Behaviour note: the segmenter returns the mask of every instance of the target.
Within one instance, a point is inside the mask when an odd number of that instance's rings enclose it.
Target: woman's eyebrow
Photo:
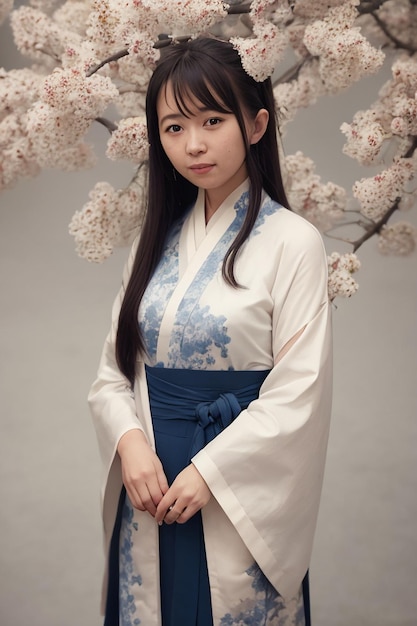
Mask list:
[[[176,120],[180,119],[184,117],[182,114],[178,113],[179,114],[173,113],[171,114],[166,115],[160,120],[160,124],[162,124],[169,120]]]
[[[189,117],[181,113],[171,113],[173,114],[168,114],[166,115],[162,118],[161,119],[159,123],[162,124],[168,121],[173,121],[178,120],[183,118],[187,118]],[[200,113],[204,113],[211,112],[209,113],[214,113],[218,112],[214,109],[209,107],[203,106],[201,107],[196,107],[198,112]]]

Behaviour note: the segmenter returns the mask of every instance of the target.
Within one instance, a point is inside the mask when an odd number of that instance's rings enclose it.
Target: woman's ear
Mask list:
[[[269,112],[265,109],[260,109],[257,114],[255,118],[251,124],[251,131],[249,135],[249,141],[251,145],[258,143],[263,136],[267,128],[269,119]]]

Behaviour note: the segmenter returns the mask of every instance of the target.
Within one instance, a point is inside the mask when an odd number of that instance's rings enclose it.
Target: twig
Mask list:
[[[395,45],[398,48],[407,50],[413,53],[417,51],[415,47],[402,41],[390,32],[387,26],[383,20],[373,11],[369,12],[383,32]]]
[[[355,252],[370,238],[381,231],[382,227],[386,224],[395,211],[398,210],[401,197],[397,197],[394,202],[379,220],[376,222],[360,214],[360,211],[352,209],[345,210],[344,213],[357,213],[361,215],[361,219],[341,223],[336,225],[323,233],[327,237],[353,245],[353,252]],[[361,237],[355,240],[350,239],[331,234],[334,231],[351,225],[355,225],[361,228],[365,231]],[[412,137],[413,140],[411,145],[402,158],[410,158],[417,148],[417,137]],[[369,220],[367,222],[363,220]]]
[[[305,63],[313,58],[311,55],[303,59],[296,63],[291,67],[281,76],[273,81],[273,87],[286,82],[296,79],[301,69]]]
[[[191,35],[183,35],[181,36],[165,36],[161,38],[156,42],[155,42],[153,47],[156,49],[161,49],[170,45],[174,42],[185,42],[191,39]]]
[[[369,225],[365,223],[361,220],[356,220],[352,221],[349,221],[338,224],[331,228],[323,232],[324,235],[329,238],[344,242],[349,244],[354,245],[355,241],[344,237],[338,236],[332,233],[347,226],[355,225],[361,228],[366,232],[369,227]]]
[[[56,53],[48,51],[40,46],[41,45],[35,45],[35,50],[44,54],[50,58],[57,63],[61,65],[62,61],[61,57],[56,54]]]
[[[345,243],[352,244],[353,246],[354,242],[352,240],[348,239],[334,235],[330,234],[331,231],[326,231],[328,232],[324,232],[323,234],[330,239],[331,239],[344,242]]]
[[[233,5],[229,6],[228,13],[229,14],[231,15],[236,14],[246,14],[250,12],[251,6],[251,2],[247,2],[246,4],[238,5]]]
[[[361,215],[360,211],[357,209],[345,209],[342,211],[346,214],[347,213],[354,213],[360,215]]]
[[[120,59],[129,54],[128,48],[119,51],[108,57],[98,64],[89,68],[86,73],[86,76],[89,77],[95,73],[107,64]]]
[[[357,10],[360,14],[364,14],[371,13],[379,9],[387,0],[382,0],[364,1],[362,0],[358,6],[357,5]]]
[[[355,241],[350,243],[354,244],[353,245],[353,252],[356,252],[360,246],[377,233],[379,233],[381,229],[388,221],[392,215],[398,208],[401,197],[397,197],[395,201],[391,207],[387,211],[379,221],[375,222],[373,226],[361,237]]]
[[[111,121],[105,118],[101,117],[96,117],[95,120],[96,121],[101,124],[108,129],[108,130],[110,134],[116,130],[118,128],[116,124],[115,124]]]
[[[86,74],[89,77],[107,64],[120,59],[129,54],[128,48],[125,48],[111,55],[98,64],[89,68]],[[161,49],[170,45],[174,41],[182,42],[191,39],[192,35],[177,36],[179,37],[164,36],[154,43],[154,49]],[[235,15],[250,13],[251,1],[242,5],[233,5],[229,7],[228,14]]]
[[[326,235],[332,231],[337,230],[335,229],[343,228],[346,226],[352,225],[356,225],[364,229],[365,231],[368,227],[368,224],[366,224],[360,220],[351,220],[353,221],[348,221],[341,223],[338,224],[334,226],[324,233],[326,234]]]

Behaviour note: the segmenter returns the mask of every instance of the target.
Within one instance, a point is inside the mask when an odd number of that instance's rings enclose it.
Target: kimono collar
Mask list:
[[[196,215],[196,220],[200,227],[204,224],[204,234],[208,233],[230,207],[234,207],[243,194],[249,190],[249,178],[246,178],[244,182],[239,185],[223,202],[218,208],[206,225],[205,222],[205,190],[200,188],[199,189],[194,211]]]

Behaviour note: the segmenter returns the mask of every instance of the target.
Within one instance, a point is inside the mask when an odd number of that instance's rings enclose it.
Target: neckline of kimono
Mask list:
[[[213,224],[216,223],[220,216],[224,211],[225,207],[229,207],[232,203],[234,207],[234,204],[239,200],[243,193],[249,190],[249,178],[246,178],[243,182],[234,189],[224,200],[214,212],[210,217],[209,220],[205,219],[205,223],[207,231]],[[199,193],[203,195],[202,200],[204,208],[204,214],[206,217],[206,191],[200,188]]]

